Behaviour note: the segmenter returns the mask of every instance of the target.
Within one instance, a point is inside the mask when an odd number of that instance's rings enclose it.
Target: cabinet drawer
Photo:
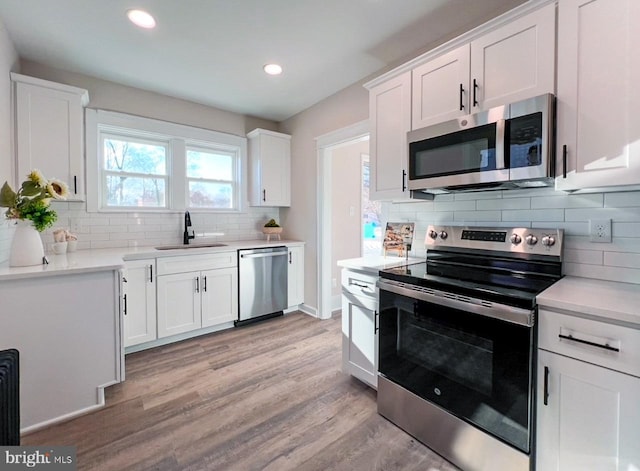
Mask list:
[[[226,252],[220,252],[204,254],[199,254],[169,257],[161,257],[157,259],[157,269],[158,275],[163,275],[188,272],[231,267],[237,266],[237,251],[230,251]]]
[[[640,377],[640,330],[635,329],[584,318],[567,315],[547,310],[541,309],[539,313],[539,348],[629,374]]]
[[[366,274],[346,269],[342,269],[342,286],[343,292],[352,294],[361,298],[367,298],[373,300],[377,303],[378,293],[376,284],[378,279],[378,276]]]

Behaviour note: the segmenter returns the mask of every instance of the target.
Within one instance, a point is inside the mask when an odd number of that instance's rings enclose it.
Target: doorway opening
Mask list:
[[[330,318],[333,311],[340,308],[341,291],[340,280],[340,269],[336,265],[337,260],[362,257],[364,230],[362,214],[363,172],[363,156],[369,156],[369,122],[364,121],[317,138],[318,164],[318,216],[317,220],[318,236],[318,317],[322,319]],[[355,155],[355,160],[345,155]]]

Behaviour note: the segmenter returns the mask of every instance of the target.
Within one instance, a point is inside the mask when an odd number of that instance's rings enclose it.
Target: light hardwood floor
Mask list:
[[[375,470],[456,471],[455,467],[376,413],[376,392],[340,371],[341,333],[340,317],[321,322],[302,313],[293,313],[286,316],[126,356],[127,381],[106,389],[107,406],[101,410],[23,437],[22,445],[76,445],[80,470],[323,470]]]

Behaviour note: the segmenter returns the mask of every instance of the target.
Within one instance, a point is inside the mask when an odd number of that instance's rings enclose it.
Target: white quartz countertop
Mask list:
[[[606,320],[630,324],[640,329],[640,285],[568,276],[566,276],[544,291],[537,298],[537,302],[541,308],[546,307],[575,312],[576,314],[599,318]]]
[[[11,267],[7,264],[0,265],[0,281],[49,276],[116,270],[124,267],[124,262],[128,260],[150,259],[164,257],[235,251],[241,249],[286,246],[303,246],[305,242],[289,240],[274,241],[256,240],[244,240],[242,241],[219,241],[227,245],[219,247],[196,247],[184,249],[158,250],[154,247],[119,248],[82,250],[61,255],[47,254],[49,264],[25,267]]]
[[[421,258],[408,258],[392,256],[368,256],[364,257],[340,260],[336,263],[340,267],[372,273],[377,275],[378,271],[395,267],[412,264],[424,262],[425,260]]]

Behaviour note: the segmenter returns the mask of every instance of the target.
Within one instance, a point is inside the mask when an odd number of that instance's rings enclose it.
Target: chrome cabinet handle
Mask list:
[[[123,310],[123,315],[127,315],[127,294],[124,294],[123,299],[124,303]]]
[[[75,174],[73,178],[74,182],[74,194],[77,194],[77,177]]]
[[[567,145],[563,145],[563,157],[562,155],[563,163],[563,178],[566,179],[567,175],[567,156],[568,152]]]
[[[153,283],[153,265],[149,265],[150,272],[150,276],[149,281],[151,283]]]
[[[464,110],[463,98],[464,90],[463,85],[464,84],[460,83],[459,88],[459,110]]]
[[[263,189],[263,202],[266,202],[266,189]]]
[[[195,282],[196,280],[196,293],[199,293],[200,292],[199,281],[199,277],[196,277]]]
[[[402,192],[405,192],[407,188],[406,185],[406,175],[407,175],[405,170],[403,170],[402,173]]]
[[[206,292],[207,290],[207,278],[205,275],[203,278],[203,291]]]

